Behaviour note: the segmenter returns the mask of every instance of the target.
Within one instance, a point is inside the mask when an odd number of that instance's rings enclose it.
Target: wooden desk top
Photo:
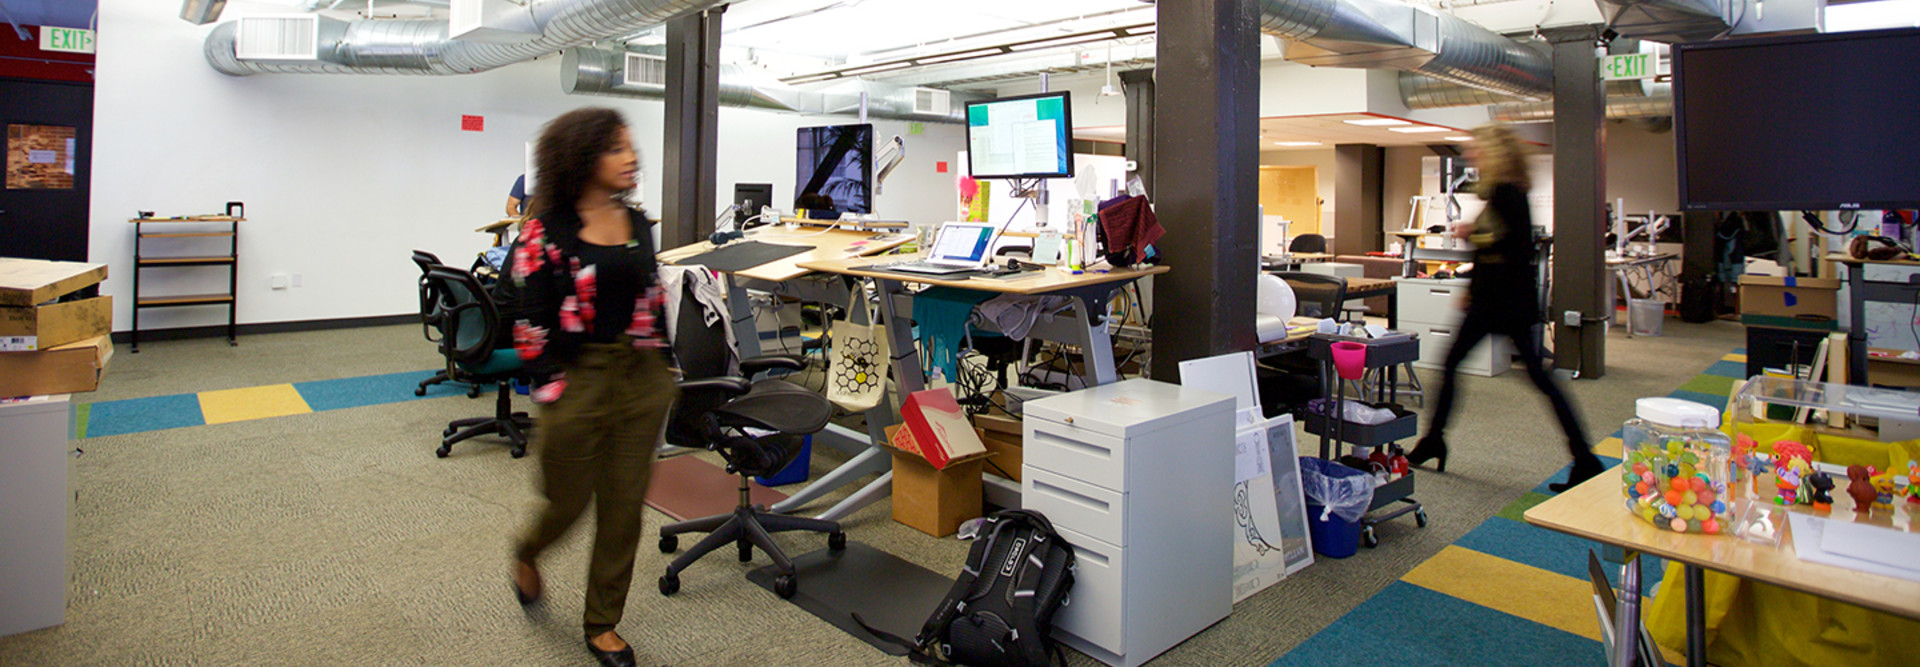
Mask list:
[[[517,224],[522,221],[520,218],[506,218],[482,226],[475,229],[476,232],[491,233],[496,233],[509,226]]]
[[[1920,261],[1908,259],[1877,260],[1869,259],[1856,259],[1845,255],[1827,256],[1825,259],[1831,262],[1850,265],[1860,265],[1869,264],[1909,266],[1920,267]]]
[[[129,219],[129,223],[158,223],[171,222],[182,223],[205,222],[237,222],[246,221],[245,217],[239,218],[222,215],[201,215],[195,216],[136,218]]]
[[[1166,266],[1154,266],[1143,269],[1113,269],[1106,272],[1091,272],[1075,275],[1057,268],[1047,269],[1042,276],[1012,280],[972,279],[952,279],[935,276],[909,276],[898,272],[867,270],[875,261],[859,258],[803,262],[799,267],[822,272],[991,292],[1017,294],[1042,294],[1080,287],[1135,279],[1142,276],[1166,273],[1172,269]]]
[[[1529,524],[1714,570],[1911,618],[1920,618],[1920,582],[1805,561],[1796,556],[1790,531],[1776,550],[1732,535],[1706,535],[1677,533],[1655,527],[1628,514],[1622,504],[1620,469],[1616,467],[1525,512],[1524,517]],[[1835,515],[1842,514],[1840,494],[1836,493]],[[1851,498],[1843,500],[1850,507]]]
[[[1290,253],[1282,255],[1262,256],[1263,262],[1267,262],[1280,264],[1293,263],[1320,262],[1331,260],[1336,256],[1330,253],[1306,253]]]
[[[1347,292],[1350,299],[1389,293],[1397,288],[1394,279],[1380,278],[1348,277],[1347,282]]]
[[[13,258],[0,258],[0,306],[31,307],[100,282],[107,277],[108,266],[104,264]]]
[[[823,231],[816,229],[787,230],[783,227],[770,227],[752,231],[745,240],[774,244],[813,246],[811,250],[734,273],[738,277],[778,282],[794,279],[810,273],[812,269],[800,267],[801,263],[836,260],[880,254],[905,244],[914,239],[912,234],[887,234],[877,240],[875,232],[834,229]],[[703,241],[658,253],[658,259],[671,263],[716,249],[710,242]]]

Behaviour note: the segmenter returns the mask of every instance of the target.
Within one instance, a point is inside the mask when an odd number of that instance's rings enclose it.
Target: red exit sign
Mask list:
[[[484,117],[477,115],[461,115],[461,127],[462,131],[480,132],[484,131]]]

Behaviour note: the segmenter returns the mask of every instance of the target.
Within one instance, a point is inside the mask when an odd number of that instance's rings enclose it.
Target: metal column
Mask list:
[[[1156,99],[1170,102],[1154,108],[1169,110],[1169,123],[1155,127],[1153,150],[1157,215],[1168,234],[1156,245],[1172,271],[1154,279],[1154,352],[1150,374],[1157,379],[1177,382],[1179,361],[1250,349],[1256,345],[1254,295],[1258,263],[1257,185],[1258,137],[1259,37],[1256,3],[1235,0],[1163,0],[1158,3]],[[1166,179],[1158,178],[1159,167],[1166,167]]]
[[[1377,145],[1363,144],[1340,144],[1335,146],[1335,183],[1336,211],[1334,244],[1332,252],[1337,255],[1362,255],[1367,252],[1384,250],[1384,224],[1382,215],[1384,168],[1384,149]]]
[[[667,72],[664,126],[665,132],[661,216],[661,248],[677,248],[710,236],[716,214],[718,82],[719,51],[721,39],[721,17],[724,6],[671,19],[667,23]]]
[[[1126,103],[1124,156],[1136,163],[1136,171],[1149,193],[1154,192],[1153,158],[1155,93],[1154,70],[1150,69],[1124,71],[1120,73]]]
[[[1600,322],[1614,306],[1606,300],[1608,272],[1604,261],[1605,205],[1604,125],[1605,97],[1598,70],[1599,25],[1547,29],[1541,32],[1553,45],[1554,83],[1554,223],[1553,286],[1548,319],[1555,323],[1555,368],[1577,370],[1579,378],[1596,379],[1605,376],[1605,328]],[[1581,326],[1565,326],[1565,312],[1581,313]]]

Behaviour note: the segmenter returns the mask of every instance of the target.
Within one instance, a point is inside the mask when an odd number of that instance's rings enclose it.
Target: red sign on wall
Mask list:
[[[461,129],[465,131],[480,132],[484,131],[484,117],[477,115],[461,115]]]
[[[945,161],[936,161],[936,169],[937,173],[948,173],[948,163]]]

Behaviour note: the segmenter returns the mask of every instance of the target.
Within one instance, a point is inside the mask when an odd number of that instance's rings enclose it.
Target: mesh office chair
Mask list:
[[[437,296],[439,349],[447,361],[446,373],[452,381],[465,382],[476,386],[495,385],[498,391],[495,414],[489,417],[454,420],[444,429],[442,444],[435,452],[438,457],[447,457],[453,444],[480,435],[498,433],[508,437],[513,458],[525,457],[528,435],[533,425],[527,412],[513,412],[511,382],[523,374],[521,359],[511,345],[502,349],[498,342],[508,335],[493,300],[469,272],[436,265],[427,271],[428,288]]]
[[[1302,234],[1295,237],[1289,244],[1289,253],[1326,253],[1327,242],[1325,236],[1318,234]]]
[[[798,456],[803,436],[823,430],[834,409],[823,395],[777,378],[751,382],[746,378],[768,370],[803,370],[804,362],[798,355],[768,355],[739,361],[741,377],[726,374],[734,353],[727,341],[721,319],[727,314],[710,312],[694,297],[694,280],[712,278],[696,267],[699,274],[683,281],[674,328],[673,353],[685,378],[679,384],[681,393],[666,427],[667,444],[713,450],[725,459],[727,472],[739,475],[738,503],[733,512],[675,523],[662,527],[659,548],[668,555],[678,550],[678,534],[709,533],[696,545],[674,559],[658,582],[662,595],[673,595],[680,587],[678,573],[707,554],[731,543],[737,544],[739,561],[750,562],[755,545],[767,554],[782,572],[775,580],[775,592],[785,599],[797,590],[794,562],[771,540],[770,533],[800,530],[827,533],[829,549],[837,551],[845,547],[845,536],[837,522],[777,514],[750,502],[749,477],[775,475]]]
[[[1283,279],[1295,293],[1298,316],[1339,319],[1343,316],[1343,305],[1346,300],[1346,278],[1338,276],[1300,272],[1277,272],[1273,274]]]
[[[431,268],[444,265],[435,254],[420,250],[413,250],[411,260],[421,269],[421,276],[418,282],[418,288],[423,334],[430,342],[440,343],[436,333],[437,321],[440,315],[439,306],[440,299],[427,276]],[[420,382],[415,391],[415,396],[425,396],[429,387],[451,381],[446,370],[439,370],[427,379]],[[469,385],[468,394],[469,398],[478,397],[481,388],[477,385]]]

